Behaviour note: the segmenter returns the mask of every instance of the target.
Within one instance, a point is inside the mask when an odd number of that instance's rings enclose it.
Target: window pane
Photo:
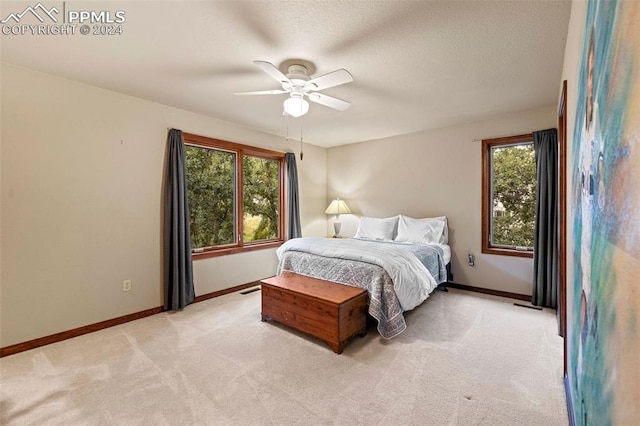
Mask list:
[[[532,248],[533,244],[535,223],[536,192],[536,178],[535,155],[533,144],[527,143],[502,147],[492,148],[492,195],[491,244],[501,246],[516,246]]]
[[[228,152],[211,149],[189,146],[185,146],[186,173],[187,177],[191,243],[193,249],[235,243],[235,184],[235,154]]]
[[[243,162],[243,234],[245,242],[273,239],[277,239],[280,235],[279,228],[279,205],[280,201],[279,180],[279,161],[251,156],[245,156]]]

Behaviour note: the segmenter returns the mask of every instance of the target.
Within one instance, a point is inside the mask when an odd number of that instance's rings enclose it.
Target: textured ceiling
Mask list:
[[[352,102],[351,108],[341,113],[313,103],[307,116],[289,121],[290,129],[299,129],[302,122],[305,141],[327,147],[397,135],[478,120],[494,114],[550,106],[557,102],[570,7],[569,1],[320,1],[206,2],[202,1],[66,2],[66,8],[127,12],[122,35],[28,36],[0,36],[3,61],[225,120],[246,127],[285,136],[288,122],[281,112],[285,95],[235,96],[234,91],[278,89],[280,85],[251,63],[257,59],[278,65],[289,58],[301,58],[313,62],[318,76],[343,67],[351,72],[355,82],[328,89],[322,92]],[[0,17],[38,3],[1,2]],[[62,2],[44,1],[45,6],[58,5],[62,11]]]

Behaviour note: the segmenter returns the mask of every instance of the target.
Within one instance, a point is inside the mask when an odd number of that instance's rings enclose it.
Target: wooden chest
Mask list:
[[[358,334],[362,336],[366,334],[367,293],[365,289],[358,288],[304,276],[289,272],[262,281],[262,321],[274,320],[311,335],[327,342],[336,354],[342,353],[345,343],[352,337]]]

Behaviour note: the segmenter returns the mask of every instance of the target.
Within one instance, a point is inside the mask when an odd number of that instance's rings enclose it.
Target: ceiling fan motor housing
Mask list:
[[[297,64],[293,64],[288,67],[288,72],[286,76],[293,82],[295,83],[295,80],[299,80],[302,82],[307,81],[311,78],[308,75],[308,71],[306,67],[302,65]]]

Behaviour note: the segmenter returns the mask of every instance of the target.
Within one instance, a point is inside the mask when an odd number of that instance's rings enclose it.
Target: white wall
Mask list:
[[[299,144],[292,142],[288,145],[283,138],[239,127],[208,117],[2,63],[1,74],[1,253],[0,346],[2,347],[162,305],[161,260],[161,200],[167,128],[173,127],[191,133],[283,151],[299,152]],[[275,274],[276,256],[272,249],[195,261],[194,266],[196,294],[200,295],[260,279]],[[326,227],[326,150],[306,144],[303,163],[298,160],[303,231],[304,236],[324,236]],[[123,279],[132,279],[133,291],[122,293]]]
[[[573,1],[572,6],[568,32],[562,76],[562,80],[567,80],[567,193],[568,198],[567,207],[567,222],[568,226],[567,239],[567,274],[566,278],[567,304],[567,338],[571,339],[573,333],[571,319],[574,315],[573,311],[574,289],[573,283],[575,278],[573,249],[575,241],[572,230],[575,214],[575,207],[572,203],[573,186],[572,175],[575,166],[573,162],[574,153],[574,137],[578,92],[579,69],[581,64],[582,46],[585,28],[587,9],[587,2]]]
[[[567,351],[571,351],[571,342],[578,339],[573,336],[579,334],[581,330],[574,330],[574,313],[575,298],[581,296],[574,293],[574,284],[575,276],[574,272],[575,262],[573,251],[575,243],[575,237],[573,233],[573,226],[575,215],[575,207],[572,201],[573,188],[572,171],[574,170],[573,153],[577,148],[574,144],[574,137],[578,92],[579,70],[582,58],[581,57],[587,10],[587,2],[573,1],[567,37],[562,75],[562,80],[567,80],[567,174],[567,220],[568,230],[567,235],[566,292],[566,321],[567,333],[565,337],[567,341]],[[571,354],[567,353],[568,363],[568,375],[571,379],[577,372],[572,370]],[[568,380],[568,387],[569,394],[575,401],[575,389],[572,390],[572,380]],[[573,417],[575,413],[569,413],[569,417]]]
[[[557,126],[557,114],[555,105],[533,111],[505,114],[480,122],[332,148],[328,151],[328,194],[330,199],[338,196],[346,200],[354,215],[341,215],[342,235],[355,235],[360,215],[382,217],[403,214],[416,217],[448,216],[454,282],[479,287],[530,295],[532,290],[533,272],[533,259],[481,254],[481,143],[474,140],[521,134]],[[473,269],[467,265],[467,253],[474,253],[477,265]],[[328,221],[327,234],[332,234],[332,220]]]
[[[174,127],[187,132],[284,151],[299,151],[298,143],[233,125],[219,120],[2,63],[1,74],[1,238],[0,346],[6,346],[162,305],[160,217],[162,177],[167,128]],[[480,254],[481,144],[471,140],[510,135],[556,126],[555,106],[534,111],[509,114],[476,123],[329,149],[305,145],[304,162],[298,161],[303,231],[304,236],[332,235],[332,223],[323,213],[330,199],[341,195],[357,215],[387,216],[401,213],[419,217],[446,214],[449,218],[455,282],[523,294],[531,293],[532,260]],[[274,274],[277,261],[273,249],[195,261],[194,266],[196,294],[203,294],[249,282]],[[358,225],[356,215],[342,215],[344,235],[353,235]],[[124,294],[121,289],[124,278],[133,280],[133,290]],[[468,251],[476,254],[476,269],[465,264]]]

